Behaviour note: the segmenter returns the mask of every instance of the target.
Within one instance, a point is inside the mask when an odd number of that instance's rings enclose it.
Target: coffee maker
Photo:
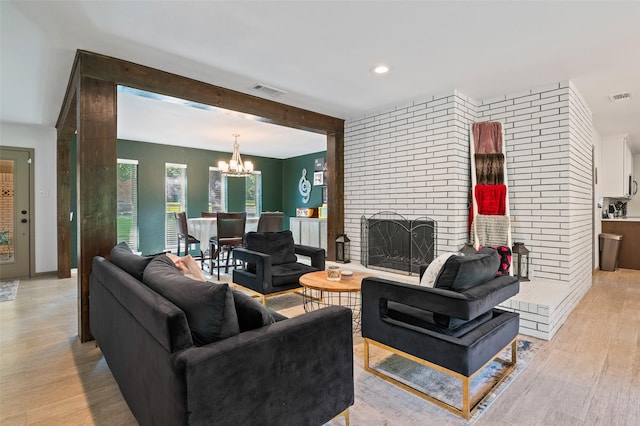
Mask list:
[[[626,217],[627,209],[627,202],[618,201],[608,205],[607,213],[603,214],[604,218],[614,219],[615,218]]]

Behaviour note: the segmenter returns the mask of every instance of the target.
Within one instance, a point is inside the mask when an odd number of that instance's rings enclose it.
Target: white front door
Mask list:
[[[30,151],[25,149],[1,147],[0,152],[0,279],[30,277],[30,241],[31,217],[30,194],[31,188],[30,175]]]

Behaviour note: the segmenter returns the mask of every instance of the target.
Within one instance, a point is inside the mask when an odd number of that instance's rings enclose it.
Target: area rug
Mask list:
[[[0,281],[0,302],[11,301],[15,299],[18,290],[19,280],[7,280],[5,281]]]
[[[443,425],[462,426],[471,425],[478,421],[491,405],[529,364],[545,343],[535,339],[529,340],[524,336],[518,336],[516,369],[496,387],[479,407],[470,420],[466,420],[454,414],[400,388],[364,370],[364,363],[363,359],[364,345],[362,337],[357,332],[354,336],[354,369],[355,403],[350,408],[350,425],[355,426],[404,426]],[[461,406],[461,381],[447,375],[374,346],[370,346],[371,366],[385,370],[403,381],[407,381],[426,390],[429,394],[454,405]],[[268,307],[290,318],[304,313],[300,294],[287,294],[267,299]],[[472,380],[471,387],[472,395],[488,383],[496,380],[505,367],[502,363],[494,361]],[[345,424],[344,417],[336,417],[324,426],[341,426]],[[510,347],[499,356],[510,361]]]
[[[355,403],[350,409],[351,425],[378,425],[382,426],[435,424],[442,425],[469,425],[475,423],[495,400],[530,362],[542,347],[541,343],[519,339],[517,347],[518,358],[515,370],[496,388],[479,408],[470,420],[465,420],[374,375],[365,371],[363,367],[363,343],[358,343],[354,348],[354,363]],[[371,345],[371,365],[390,374],[403,381],[407,381],[425,390],[430,394],[440,399],[457,406],[461,406],[461,385],[459,380]],[[495,381],[504,367],[500,362],[493,362],[472,381],[472,394],[489,382]],[[338,416],[326,425],[344,425],[344,419]],[[501,357],[510,360],[510,347]]]

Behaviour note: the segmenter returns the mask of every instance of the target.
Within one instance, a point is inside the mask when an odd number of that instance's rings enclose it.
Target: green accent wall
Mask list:
[[[285,229],[289,229],[289,217],[295,217],[297,207],[320,207],[322,204],[322,186],[313,185],[314,160],[318,158],[326,158],[326,151],[314,153],[283,160],[283,178],[282,182],[283,202],[283,211],[285,215]],[[299,191],[299,183],[304,169],[306,169],[306,178],[312,184],[310,197],[307,203],[303,203],[303,198]]]
[[[165,163],[187,164],[187,217],[199,217],[202,211],[208,211],[208,179],[209,167],[215,165],[221,160],[228,161],[231,154],[213,151],[182,147],[124,140],[119,140],[117,150],[118,158],[138,160],[139,250],[143,253],[156,253],[164,250],[164,239]],[[263,211],[270,207],[279,209],[282,203],[282,193],[280,184],[273,184],[281,177],[282,160],[263,157],[246,156],[242,159],[252,161],[256,170],[261,170],[263,182],[262,187]],[[244,193],[245,183],[243,178],[228,178],[228,211],[244,211]]]
[[[197,217],[208,208],[208,168],[222,160],[228,161],[231,154],[213,151],[127,140],[118,140],[117,153],[118,158],[138,160],[138,202],[139,250],[144,254],[164,252],[165,163],[187,164],[187,217]],[[289,216],[295,216],[295,207],[316,207],[321,205],[321,187],[312,187],[310,201],[305,206],[298,191],[298,183],[303,167],[308,170],[307,178],[313,183],[314,159],[327,156],[325,151],[317,153],[283,160],[264,157],[243,155],[243,160],[253,161],[254,169],[262,172],[262,211],[284,211],[283,229],[289,229]],[[243,211],[245,183],[243,178],[228,178],[228,211]],[[76,196],[76,182],[75,167],[71,167],[72,210],[74,214],[71,231],[71,253],[77,253],[77,226],[75,202]],[[74,136],[72,143],[71,160],[74,165],[76,140]],[[71,256],[72,268],[77,266],[77,256]]]

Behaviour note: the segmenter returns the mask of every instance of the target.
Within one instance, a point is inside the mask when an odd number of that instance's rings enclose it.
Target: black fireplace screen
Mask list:
[[[401,272],[410,275],[418,273],[421,265],[427,265],[435,258],[437,243],[437,224],[432,218],[422,217],[415,219],[409,219],[392,212],[379,212],[368,218],[361,216],[361,261],[365,267],[396,272]]]

